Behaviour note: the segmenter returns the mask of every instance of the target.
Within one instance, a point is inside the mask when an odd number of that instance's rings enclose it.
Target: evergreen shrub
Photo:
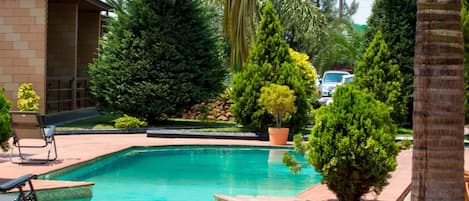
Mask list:
[[[390,176],[390,172],[395,170],[397,164],[396,159],[398,152],[398,147],[394,140],[397,130],[391,119],[388,106],[374,99],[372,95],[359,89],[352,85],[346,85],[337,88],[334,94],[334,100],[331,104],[321,107],[318,111],[308,143],[302,143],[301,136],[295,136],[295,150],[305,154],[309,162],[323,177],[323,182],[327,184],[328,188],[335,193],[339,201],[360,201],[361,196],[368,192],[373,191],[379,194],[387,184],[387,180]],[[291,155],[287,154],[284,158],[284,163],[291,167],[292,172],[300,171],[301,167]]]
[[[99,104],[104,109],[130,115],[152,122],[182,113],[186,109],[198,103],[215,97],[224,90],[223,82],[226,76],[226,70],[223,65],[223,55],[222,38],[218,31],[218,27],[211,24],[212,18],[216,17],[214,12],[208,12],[206,7],[196,0],[137,0],[127,2],[127,13],[119,13],[118,17],[111,22],[108,33],[101,43],[98,57],[90,67],[90,91]]]
[[[4,89],[0,89],[0,147],[1,147],[3,151],[7,151],[9,147],[8,145],[8,141],[9,139],[12,135],[12,129],[10,119],[11,118],[9,113],[11,108],[11,104],[9,100],[5,97],[4,93]]]

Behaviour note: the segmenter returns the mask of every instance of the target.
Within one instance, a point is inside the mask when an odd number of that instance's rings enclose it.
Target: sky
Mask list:
[[[371,14],[371,10],[373,3],[374,0],[358,0],[359,4],[359,7],[356,13],[352,16],[352,20],[357,24],[366,24],[367,20],[367,19]],[[351,2],[351,0],[347,0],[347,2]]]

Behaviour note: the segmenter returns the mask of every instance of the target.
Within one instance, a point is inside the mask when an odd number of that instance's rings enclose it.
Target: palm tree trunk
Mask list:
[[[412,175],[412,201],[439,200],[464,201],[464,148],[463,137],[464,118],[463,61],[463,45],[460,14],[461,8],[461,0],[418,0],[416,43],[414,66],[415,79],[413,124],[414,136],[413,164]]]
[[[339,19],[342,19],[343,11],[343,0],[339,0],[339,10],[338,11]]]

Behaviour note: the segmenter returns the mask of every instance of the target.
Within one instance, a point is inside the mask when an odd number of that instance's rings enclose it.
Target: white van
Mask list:
[[[321,80],[320,81],[320,96],[323,97],[330,97],[337,86],[341,79],[344,75],[350,75],[350,73],[345,71],[325,71],[323,75]]]

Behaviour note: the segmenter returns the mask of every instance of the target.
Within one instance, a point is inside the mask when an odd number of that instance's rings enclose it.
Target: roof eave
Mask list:
[[[112,9],[113,7],[109,4],[105,2],[98,0],[84,0],[87,2],[91,4],[96,6],[97,7],[102,11],[108,11]]]

